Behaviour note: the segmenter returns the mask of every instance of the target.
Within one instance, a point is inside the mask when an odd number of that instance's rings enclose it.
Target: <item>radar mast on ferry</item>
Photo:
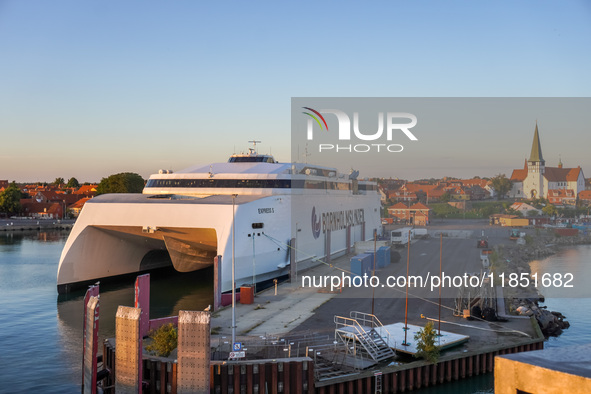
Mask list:
[[[253,144],[254,147],[248,148],[248,153],[234,154],[229,158],[228,163],[234,163],[241,162],[239,163],[250,162],[255,162],[278,163],[274,159],[272,155],[268,154],[258,154],[256,147],[257,143],[262,143],[262,141],[254,140],[247,141]]]

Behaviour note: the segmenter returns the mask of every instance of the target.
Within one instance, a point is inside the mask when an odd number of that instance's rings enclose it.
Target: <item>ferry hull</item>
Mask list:
[[[71,233],[62,253],[57,274],[58,293],[69,292],[74,286],[105,278],[131,274],[172,265],[179,272],[193,271],[212,265],[216,256],[221,256],[220,275],[221,292],[232,290],[231,270],[232,258],[232,223],[235,223],[235,277],[237,286],[268,280],[288,273],[290,266],[290,245],[295,245],[296,266],[298,270],[317,264],[328,255],[344,254],[356,241],[372,238],[373,231],[380,228],[378,196],[362,196],[342,195],[329,198],[325,195],[251,195],[241,196],[221,195],[202,198],[157,198],[147,195],[131,195],[120,194],[99,196],[87,202]],[[345,218],[353,210],[363,210],[363,223],[337,221],[331,228],[327,218],[340,214],[339,218]],[[162,255],[168,255],[171,259],[162,259]]]

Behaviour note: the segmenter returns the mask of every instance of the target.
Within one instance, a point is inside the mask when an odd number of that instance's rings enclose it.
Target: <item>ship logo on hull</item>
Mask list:
[[[321,221],[320,217],[317,216],[315,211],[315,207],[313,207],[312,211],[311,222],[312,228],[312,232],[314,239],[316,239],[320,236],[321,228]]]

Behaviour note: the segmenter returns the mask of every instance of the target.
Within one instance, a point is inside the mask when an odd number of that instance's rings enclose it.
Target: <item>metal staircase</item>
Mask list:
[[[355,311],[350,313],[351,318],[336,316],[334,318],[335,326],[335,339],[344,343],[348,353],[359,359],[370,358],[375,362],[379,362],[394,357],[395,353],[390,347],[388,343],[389,339],[389,334],[378,319],[373,315]],[[381,335],[386,335],[386,341]]]

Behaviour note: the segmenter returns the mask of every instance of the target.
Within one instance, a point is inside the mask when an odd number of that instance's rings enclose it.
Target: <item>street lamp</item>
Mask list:
[[[235,271],[235,199],[237,196],[237,194],[232,194],[232,248],[232,344],[236,343],[236,318],[235,314],[236,300]]]

